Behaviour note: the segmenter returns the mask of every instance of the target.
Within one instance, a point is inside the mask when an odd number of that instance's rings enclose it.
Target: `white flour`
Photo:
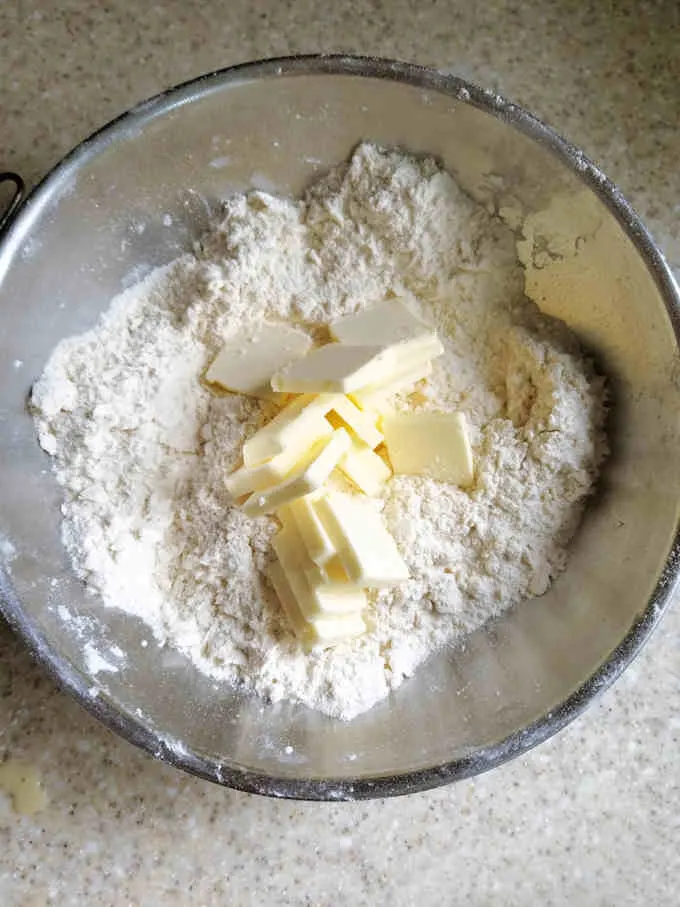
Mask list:
[[[108,604],[142,616],[162,640],[183,650],[203,671],[245,683],[273,701],[288,696],[336,717],[350,718],[374,704],[402,682],[427,655],[529,595],[541,593],[565,564],[565,548],[575,529],[603,452],[603,390],[564,327],[543,317],[523,295],[523,277],[510,231],[469,199],[435,163],[363,145],[348,163],[316,185],[300,203],[255,192],[228,201],[223,222],[205,237],[201,247],[117,298],[94,330],[59,344],[32,394],[42,446],[54,456],[58,478],[64,488],[64,540],[79,574]],[[387,294],[408,294],[439,331],[447,349],[427,384],[396,405],[466,410],[473,427],[479,478],[470,493],[422,478],[394,477],[385,494],[384,515],[412,572],[410,582],[375,597],[367,636],[328,651],[306,655],[297,647],[264,575],[276,521],[268,517],[250,519],[229,504],[223,476],[238,462],[241,444],[273,410],[245,396],[213,396],[198,380],[225,338],[249,321],[294,319],[322,338],[327,320],[380,301]]]

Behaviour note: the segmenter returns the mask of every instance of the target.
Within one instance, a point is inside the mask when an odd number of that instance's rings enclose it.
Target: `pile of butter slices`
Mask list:
[[[275,514],[282,526],[272,541],[277,560],[270,566],[270,580],[295,633],[305,647],[330,646],[366,632],[367,590],[389,587],[409,579],[407,567],[372,498],[377,497],[392,473],[422,475],[464,487],[473,483],[474,467],[465,414],[459,412],[391,411],[390,398],[398,392],[408,392],[432,372],[432,361],[444,351],[436,332],[410,311],[405,302],[395,298],[329,324],[331,342],[315,347],[307,333],[291,325],[264,323],[231,337],[205,374],[205,381],[229,391],[273,399],[283,406],[275,417],[249,438],[242,448],[242,464],[225,479],[229,493],[248,516]],[[338,469],[359,493],[341,493],[328,487],[328,480]]]

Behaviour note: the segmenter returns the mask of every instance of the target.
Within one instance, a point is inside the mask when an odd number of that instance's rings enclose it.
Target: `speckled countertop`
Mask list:
[[[41,772],[49,804],[33,816],[18,816],[0,793],[0,903],[5,907],[56,905],[343,905],[617,905],[676,906],[680,873],[680,608],[674,608],[634,666],[583,717],[556,738],[521,759],[476,780],[401,800],[335,805],[276,802],[222,790],[159,764],[105,730],[44,678],[6,628],[0,626],[0,758],[14,758]],[[16,169],[33,182],[86,134],[140,99],[202,72],[253,58],[299,52],[342,50],[408,59],[448,69],[519,101],[585,149],[620,186],[647,222],[672,264],[680,267],[680,89],[680,8],[676,2],[504,2],[474,3],[427,0],[357,0],[324,4],[307,0],[245,0],[162,3],[10,0],[0,5],[0,168]]]

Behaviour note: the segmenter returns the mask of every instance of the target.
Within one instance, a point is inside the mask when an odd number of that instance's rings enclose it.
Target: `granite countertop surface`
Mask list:
[[[551,741],[486,776],[404,799],[342,804],[309,804],[269,800],[217,788],[161,764],[107,731],[45,677],[5,626],[0,627],[0,759],[17,760],[40,774],[48,803],[34,815],[20,815],[0,792],[0,903],[3,907],[169,905],[474,905],[676,906],[680,873],[680,608],[673,607],[634,666],[580,718]],[[10,0],[0,5],[0,168],[17,170],[33,183],[81,138],[135,102],[200,73],[250,59],[298,52],[347,51],[411,60],[455,72],[526,106],[581,147],[613,178],[641,214],[673,266],[680,267],[680,7],[678,3],[582,0],[472,3],[443,0],[351,0],[325,4],[306,0],[215,0],[163,2]]]

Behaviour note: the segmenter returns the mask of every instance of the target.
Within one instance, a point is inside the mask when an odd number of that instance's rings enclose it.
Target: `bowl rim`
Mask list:
[[[468,756],[415,771],[353,778],[292,778],[261,773],[193,752],[120,709],[104,695],[91,696],[91,680],[67,659],[55,653],[33,619],[24,611],[6,573],[0,569],[0,611],[50,677],[107,727],[155,757],[189,773],[233,789],[274,797],[318,801],[352,800],[394,796],[426,790],[486,772],[546,741],[581,714],[596,696],[608,688],[639,653],[671,601],[680,580],[680,529],[679,525],[652,595],[617,647],[571,695],[528,726]],[[636,212],[618,189],[583,152],[522,107],[454,75],[420,65],[376,57],[339,54],[309,54],[258,60],[216,70],[179,84],[132,107],[83,140],[40,181],[10,219],[0,238],[0,283],[5,275],[1,262],[26,235],[38,215],[73,172],[130,129],[137,129],[181,106],[241,81],[307,75],[355,76],[392,81],[449,96],[499,118],[548,149],[602,200],[634,245],[655,282],[670,319],[680,351],[680,292],[668,264]]]

